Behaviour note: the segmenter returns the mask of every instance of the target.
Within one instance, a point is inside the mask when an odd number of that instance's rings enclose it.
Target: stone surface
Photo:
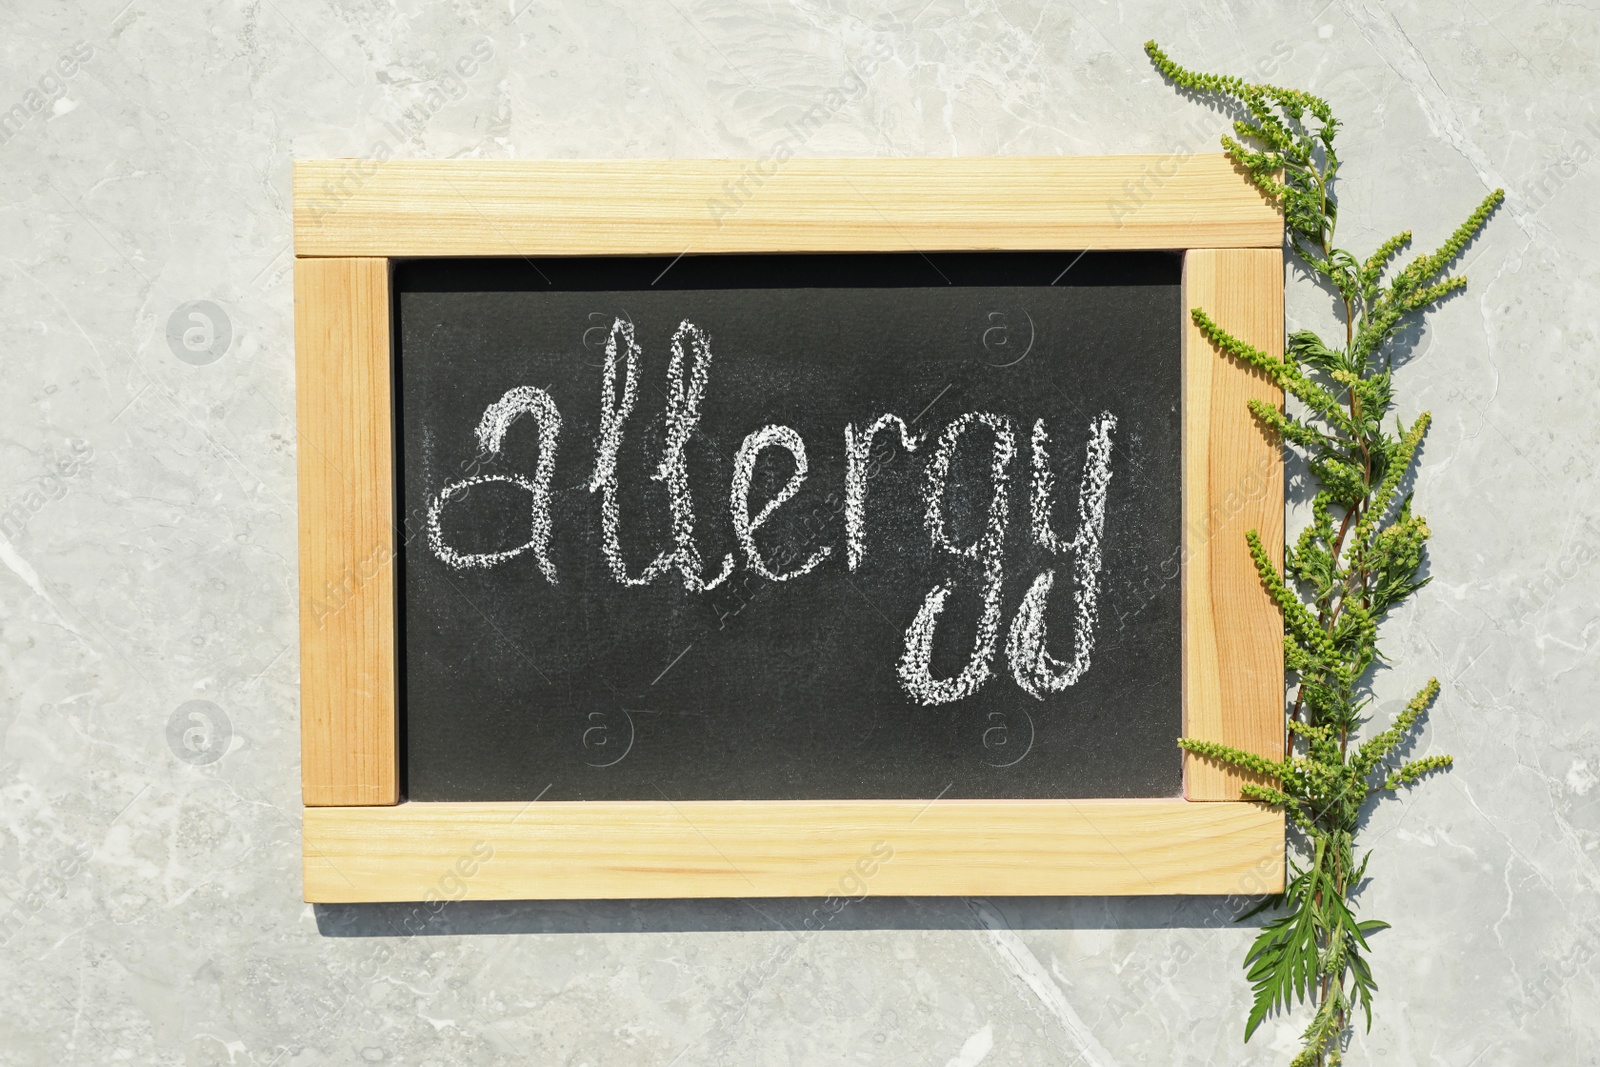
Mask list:
[[[1241,1047],[1248,991],[1237,965],[1250,936],[1221,899],[866,900],[811,938],[796,933],[814,901],[463,905],[408,935],[408,907],[312,909],[299,901],[294,390],[289,196],[291,159],[392,152],[425,157],[735,156],[765,154],[791,120],[847,78],[851,59],[882,43],[893,56],[803,147],[806,154],[962,155],[1210,150],[1223,123],[1160,83],[1138,49],[1155,36],[1188,65],[1279,79],[1329,95],[1344,120],[1343,237],[1357,250],[1407,226],[1430,248],[1494,185],[1511,199],[1465,259],[1473,285],[1433,318],[1398,375],[1404,411],[1436,414],[1416,488],[1434,531],[1431,586],[1388,627],[1383,713],[1434,672],[1445,688],[1418,750],[1454,752],[1458,769],[1370,816],[1373,879],[1362,905],[1396,926],[1375,941],[1380,1011],[1351,1060],[1387,1064],[1600,1063],[1597,663],[1596,297],[1597,12],[1589,5],[1543,2],[1379,3],[910,3],[851,15],[825,3],[305,3],[5,3],[0,108],[24,105],[0,147],[0,678],[0,1063],[401,1064],[1265,1064],[1286,1062],[1303,1019],[1276,1020]],[[1327,325],[1326,297],[1301,285],[1289,297],[1292,324]],[[489,56],[470,79],[444,75],[475,48]],[[53,72],[76,44],[83,55],[70,77]]]

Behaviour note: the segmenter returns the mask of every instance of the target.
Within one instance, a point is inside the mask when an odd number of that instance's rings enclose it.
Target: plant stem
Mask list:
[[[1446,755],[1386,766],[1439,691],[1433,679],[1389,728],[1351,749],[1371,694],[1371,668],[1380,661],[1375,630],[1383,615],[1427,581],[1417,577],[1429,529],[1406,498],[1390,518],[1391,493],[1415,457],[1427,415],[1395,439],[1383,432],[1382,419],[1392,406],[1391,362],[1384,348],[1406,315],[1428,308],[1461,285],[1461,279],[1439,277],[1503,199],[1502,190],[1490,195],[1436,254],[1421,256],[1380,285],[1385,268],[1410,238],[1408,231],[1386,241],[1365,261],[1335,246],[1337,207],[1333,184],[1340,164],[1332,146],[1338,124],[1327,102],[1306,92],[1185,70],[1150,41],[1145,49],[1161,72],[1180,88],[1227,98],[1244,110],[1223,146],[1259,189],[1283,209],[1289,251],[1338,292],[1346,343],[1336,351],[1310,330],[1297,331],[1281,361],[1239,339],[1201,308],[1192,313],[1220,353],[1268,373],[1304,409],[1297,415],[1253,405],[1259,417],[1305,453],[1320,487],[1313,500],[1313,522],[1275,565],[1253,530],[1248,541],[1264,586],[1285,614],[1285,666],[1298,678],[1280,761],[1212,741],[1183,739],[1184,748],[1275,782],[1243,786],[1242,797],[1275,803],[1288,813],[1311,853],[1309,866],[1296,868],[1277,904],[1287,911],[1264,924],[1244,962],[1256,996],[1245,1030],[1246,1041],[1270,1013],[1308,999],[1315,1009],[1294,1066],[1337,1062],[1357,1002],[1369,1018],[1375,984],[1366,958],[1367,937],[1387,924],[1356,921],[1349,897],[1366,869],[1354,856],[1361,807],[1372,795],[1406,785],[1451,763]],[[1332,508],[1344,510],[1335,531]]]

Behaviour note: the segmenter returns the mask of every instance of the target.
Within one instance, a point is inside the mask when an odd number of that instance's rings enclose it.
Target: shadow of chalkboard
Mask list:
[[[1175,797],[1181,789],[1180,460],[1180,258],[1177,254],[1072,252],[428,260],[402,262],[395,274],[402,750],[403,791],[412,800]],[[616,550],[624,576],[636,582],[660,553],[681,553],[668,477],[656,478],[669,447],[672,344],[683,347],[679,390],[692,375],[698,336],[710,352],[697,420],[680,453],[697,566],[670,566],[645,584],[624,584],[607,558],[602,487],[597,486],[608,344],[614,344],[612,400],[620,396],[627,350],[621,322],[638,346],[637,398],[615,451]],[[806,476],[750,537],[770,573],[814,568],[782,582],[760,576],[736,534],[730,499],[741,444],[763,426],[789,427],[806,449]],[[1047,514],[1061,542],[1075,536],[1094,427],[1112,416],[1099,569],[1085,582],[1078,547],[1040,545],[1031,518],[1033,427],[1042,420],[1053,486]],[[1056,667],[1075,662],[1083,596],[1095,599],[1092,650],[1072,684],[1030,693],[1018,679],[1007,645],[1026,594],[1044,571],[1056,575],[1042,615]],[[939,704],[901,676],[909,631],[934,588],[945,588],[925,675],[947,681],[971,667],[986,614],[1000,620],[980,683]],[[886,413],[898,416],[920,445],[911,452],[891,426],[880,431],[865,467],[861,557],[851,569],[846,548],[846,426],[861,430]],[[770,446],[752,455],[746,515],[757,514],[795,479],[793,452]],[[548,540],[533,550],[532,485],[542,456],[533,395],[560,419],[547,486]],[[969,412],[987,416],[956,438],[940,493],[943,543],[936,543],[928,519],[929,473],[942,433]],[[486,451],[479,427],[496,402],[509,412],[498,448]],[[993,525],[998,480],[1007,495],[1003,533]],[[997,480],[996,459],[1009,433],[1013,454]],[[950,550],[983,543],[978,559]]]
[[[427,936],[569,935],[707,932],[845,935],[862,931],[903,930],[1081,930],[1085,931],[1255,929],[1264,924],[1265,917],[1241,918],[1258,897],[1210,895],[1115,897],[882,897],[864,894],[841,909],[834,898],[768,898],[517,901],[445,901],[425,903],[316,904],[312,911],[320,934],[333,938],[377,938]]]

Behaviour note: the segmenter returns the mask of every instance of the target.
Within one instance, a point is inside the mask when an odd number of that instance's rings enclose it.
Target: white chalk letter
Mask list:
[[[620,544],[620,510],[617,497],[618,483],[617,473],[618,457],[625,424],[636,402],[641,351],[635,340],[632,322],[619,318],[614,321],[606,347],[601,402],[601,423],[596,445],[597,460],[588,490],[602,493],[602,549],[612,576],[624,586],[647,585],[672,564],[673,552],[661,552],[638,577],[629,577]],[[623,382],[618,396],[619,339],[623,361]]]
[[[906,633],[905,647],[897,670],[905,691],[919,702],[930,705],[952,702],[974,694],[988,680],[1000,629],[1000,604],[1003,579],[1002,550],[1009,517],[1008,477],[1015,450],[1015,435],[1010,419],[987,413],[966,413],[949,424],[942,433],[928,473],[926,524],[934,545],[981,563],[984,585],[983,606],[972,656],[961,672],[953,678],[935,680],[930,671],[934,631],[951,587],[939,584],[931,590]],[[966,430],[981,423],[994,433],[991,470],[993,489],[985,531],[969,546],[957,546],[950,541],[945,525],[943,496],[955,447]]]
[[[1048,439],[1042,419],[1034,424],[1032,439],[1032,529],[1035,541],[1058,555],[1072,551],[1076,592],[1076,637],[1072,662],[1059,661],[1048,652],[1045,610],[1055,577],[1054,569],[1039,574],[1025,595],[1012,624],[1006,645],[1015,682],[1038,700],[1075,684],[1089,667],[1097,618],[1098,583],[1102,565],[1101,543],[1110,478],[1111,438],[1117,419],[1105,411],[1092,423],[1079,490],[1077,530],[1070,540],[1059,538],[1051,529],[1049,519],[1054,481],[1048,466]]]
[[[663,458],[653,478],[667,484],[672,513],[676,548],[672,557],[689,591],[713,590],[732,573],[735,563],[732,554],[726,555],[720,575],[706,582],[701,576],[702,561],[694,536],[694,511],[688,482],[685,449],[699,422],[699,406],[707,385],[711,360],[709,340],[699,328],[684,319],[674,336],[668,374],[667,432]],[[685,374],[685,338],[693,351],[687,378]]]
[[[546,554],[551,531],[548,488],[555,462],[561,423],[559,412],[547,392],[528,386],[514,387],[486,409],[477,430],[480,454],[497,454],[513,421],[521,414],[531,415],[539,428],[539,455],[533,480],[520,475],[478,475],[450,484],[430,503],[427,521],[428,541],[437,558],[456,569],[489,568],[531,549],[543,574],[551,584],[557,584],[556,570]],[[516,485],[530,495],[530,535],[528,541],[514,549],[481,553],[460,553],[444,543],[441,518],[445,504],[454,496],[476,485],[499,482]]]
[[[882,414],[858,435],[853,425],[847,425],[845,432],[847,468],[846,473],[845,520],[848,569],[855,571],[864,555],[864,536],[867,471],[873,439],[880,430],[892,423],[898,430],[901,442],[908,452],[914,452],[922,439],[911,434],[905,422],[894,414]]]
[[[734,463],[734,473],[730,493],[730,511],[736,535],[752,569],[764,578],[779,582],[806,574],[823,561],[831,552],[831,545],[819,549],[804,564],[786,573],[773,572],[762,560],[753,535],[777,508],[795,495],[807,475],[808,463],[804,443],[798,432],[788,426],[768,425],[748,435],[738,449]],[[755,462],[760,453],[768,447],[782,447],[790,452],[795,462],[795,468],[783,488],[753,517],[749,514],[749,499]]]

